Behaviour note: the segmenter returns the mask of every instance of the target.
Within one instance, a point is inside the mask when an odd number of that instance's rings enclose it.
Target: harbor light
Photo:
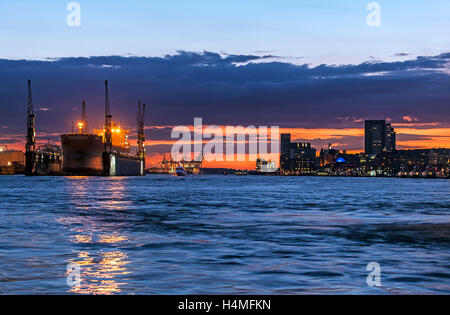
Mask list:
[[[78,125],[79,133],[82,133],[84,127],[84,123],[83,122],[79,122]]]

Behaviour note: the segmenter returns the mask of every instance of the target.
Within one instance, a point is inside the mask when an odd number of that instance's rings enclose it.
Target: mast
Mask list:
[[[31,80],[28,80],[28,98],[27,121],[27,128],[26,147],[26,151],[25,155],[26,161],[25,171],[27,176],[33,175],[35,166],[35,160],[36,140],[35,121],[35,117],[32,99]]]
[[[82,115],[81,120],[82,126],[81,131],[84,135],[85,134],[89,133],[89,128],[87,116],[86,107],[86,102],[87,101],[83,100],[82,105]]]
[[[108,82],[106,79],[105,84],[105,152],[109,154],[112,150],[112,118],[110,109],[109,94],[108,86]]]
[[[138,134],[137,132],[138,142],[138,156],[141,160],[145,160],[145,132],[144,128],[145,122],[145,111],[146,105],[144,104],[143,103],[141,107],[141,102],[139,99],[138,104],[137,122],[137,126]]]

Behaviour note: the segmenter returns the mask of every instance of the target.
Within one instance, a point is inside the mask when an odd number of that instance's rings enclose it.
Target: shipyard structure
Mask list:
[[[61,136],[61,148],[49,144],[45,146],[36,146],[35,118],[31,94],[31,84],[28,80],[27,137],[25,159],[25,174],[29,176],[38,175],[96,176],[145,176],[145,136],[144,132],[145,116],[145,105],[138,101],[137,125],[137,141],[138,145],[137,152],[132,152],[128,139],[129,130],[123,129],[119,123],[113,121],[110,108],[108,81],[105,81],[105,123],[102,129],[95,130],[91,134],[89,127],[86,110],[86,102],[82,101],[82,111],[81,120],[72,128],[72,132]]]
[[[173,160],[172,155],[168,160],[164,154],[163,160],[155,167],[151,167],[146,171],[150,174],[165,174],[176,175],[177,169],[181,168],[185,171],[187,175],[197,175],[201,173],[202,165],[204,159],[203,158],[192,161],[184,161],[186,160],[177,161]]]

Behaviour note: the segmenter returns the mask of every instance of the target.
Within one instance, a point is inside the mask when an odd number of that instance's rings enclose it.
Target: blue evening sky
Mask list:
[[[382,27],[369,27],[366,23],[368,0],[190,0],[79,0],[81,7],[81,27],[69,27],[66,23],[68,0],[0,0],[0,58],[28,58],[39,59],[51,57],[107,55],[122,55],[157,56],[174,53],[178,50],[195,51],[209,51],[232,54],[251,54],[262,55],[269,54],[286,57],[295,57],[298,63],[356,63],[369,60],[393,60],[396,53],[408,53],[410,58],[417,55],[433,55],[448,51],[450,47],[450,0],[379,0],[382,10]]]

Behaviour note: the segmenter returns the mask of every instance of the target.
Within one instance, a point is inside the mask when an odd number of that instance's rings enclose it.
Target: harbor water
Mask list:
[[[450,180],[399,179],[395,178],[349,178],[226,176],[205,175],[182,177],[153,175],[144,177],[101,178],[0,176],[0,294],[325,294],[450,294]],[[372,262],[379,264],[381,286],[369,287],[367,265]]]

